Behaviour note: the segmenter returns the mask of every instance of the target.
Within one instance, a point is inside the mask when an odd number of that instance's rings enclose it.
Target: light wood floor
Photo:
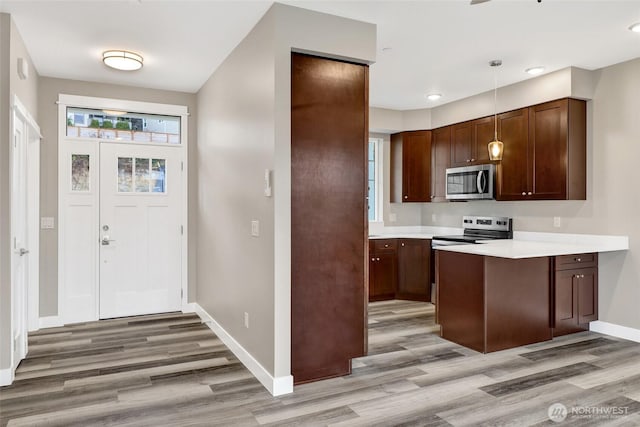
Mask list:
[[[29,336],[29,357],[19,366],[14,384],[0,389],[0,418],[2,426],[106,426],[250,426],[261,425],[284,426],[434,426],[555,425],[547,416],[549,405],[558,402],[569,408],[613,410],[624,415],[582,417],[570,413],[565,422],[557,425],[640,426],[640,344],[587,332],[564,337],[550,342],[484,355],[443,340],[435,332],[433,305],[421,303],[393,301],[370,304],[370,355],[353,361],[353,375],[297,386],[294,393],[274,399],[196,316],[177,313],[102,321],[43,330]]]

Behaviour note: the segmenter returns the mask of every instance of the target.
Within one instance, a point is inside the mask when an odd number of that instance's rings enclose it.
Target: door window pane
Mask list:
[[[164,193],[165,191],[166,163],[165,159],[152,159],[152,165],[151,180],[152,192],[157,193]]]
[[[133,186],[132,167],[133,159],[130,157],[118,157],[118,192],[133,192]]]
[[[153,143],[158,144],[180,144],[181,120],[180,116],[168,116],[109,110],[89,109],[71,107],[67,109],[67,137],[115,139],[116,140]]]
[[[71,183],[72,191],[79,191],[83,192],[90,191],[90,156],[87,154],[72,154],[71,159],[71,176],[72,178]]]
[[[149,158],[135,158],[135,192],[149,192],[150,179],[149,162]]]

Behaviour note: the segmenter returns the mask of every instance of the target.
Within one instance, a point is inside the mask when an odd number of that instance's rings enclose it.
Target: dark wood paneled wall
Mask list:
[[[292,371],[295,384],[351,373],[350,359],[366,353],[367,220],[366,190],[367,186],[366,164],[368,133],[368,66],[293,53],[292,57],[291,106],[292,288]]]

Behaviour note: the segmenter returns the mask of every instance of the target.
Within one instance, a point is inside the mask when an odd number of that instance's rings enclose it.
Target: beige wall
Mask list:
[[[197,231],[195,202],[197,190],[195,149],[196,150],[196,94],[148,89],[117,85],[41,77],[38,96],[38,105],[39,123],[43,137],[41,148],[41,176],[40,213],[41,217],[55,217],[56,229],[40,231],[40,317],[57,315],[58,287],[57,279],[58,255],[58,190],[58,107],[56,103],[60,94],[64,94],[99,97],[180,105],[187,105],[190,114],[188,130],[189,146],[188,160],[190,165],[189,176],[189,255],[189,284],[188,293],[190,301],[195,301],[196,261],[194,254],[197,236]]]
[[[1,244],[0,249],[0,344],[0,369],[10,368],[10,346],[4,344],[10,342],[11,337],[10,316],[11,312],[10,253],[10,199],[9,164],[11,135],[10,120],[12,113],[9,106],[13,105],[13,96],[17,96],[33,117],[37,120],[38,74],[21,37],[10,15],[2,13],[0,17],[0,74],[1,78],[0,87],[0,148],[0,240]],[[18,58],[24,58],[29,66],[29,76],[27,80],[20,80],[17,71],[17,64]]]
[[[199,122],[198,132],[199,228],[198,251],[198,303],[274,377],[290,376],[290,249],[291,245],[290,224],[290,56],[292,50],[318,53],[326,56],[350,59],[365,62],[375,59],[375,26],[276,3],[214,73],[198,94]],[[273,195],[270,199],[263,195],[265,169],[272,169]],[[260,237],[251,237],[251,220],[260,220]],[[250,325],[248,329],[243,326],[244,311],[250,314]]]

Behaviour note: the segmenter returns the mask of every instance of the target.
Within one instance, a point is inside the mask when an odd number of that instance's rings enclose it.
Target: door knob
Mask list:
[[[112,239],[109,239],[109,237],[108,235],[104,235],[101,240],[101,244],[104,245],[109,245],[111,241],[112,242],[116,240]]]
[[[28,250],[24,248],[20,248],[19,252],[19,256],[23,256],[29,253],[29,250]]]

